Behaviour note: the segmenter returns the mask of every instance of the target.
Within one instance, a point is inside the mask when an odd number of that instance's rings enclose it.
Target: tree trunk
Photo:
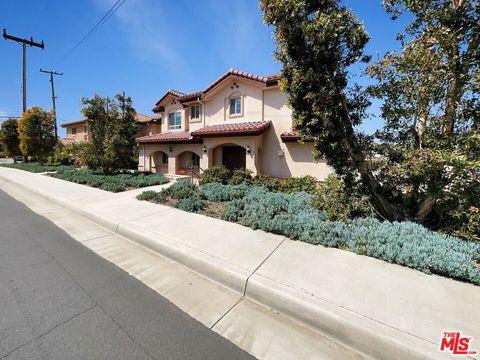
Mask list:
[[[355,162],[356,166],[365,185],[369,188],[372,199],[382,216],[387,219],[393,221],[399,221],[404,219],[404,214],[399,207],[386,199],[382,192],[383,190],[381,185],[375,177],[369,167],[364,153],[358,143],[352,126],[348,129],[348,133],[342,140],[342,146],[344,150],[351,158]],[[348,124],[352,124],[350,122],[346,98],[343,92],[340,97],[343,107],[343,113],[340,115],[344,117],[343,121]],[[327,126],[327,128],[334,128],[334,125],[330,119],[324,119],[324,122]]]

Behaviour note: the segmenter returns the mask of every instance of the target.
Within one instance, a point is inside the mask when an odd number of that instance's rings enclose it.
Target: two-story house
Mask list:
[[[248,168],[255,174],[261,173],[282,178],[293,176],[313,175],[321,181],[333,171],[323,160],[315,162],[312,155],[313,143],[299,143],[300,137],[292,131],[291,109],[286,104],[287,96],[280,91],[277,75],[262,76],[231,69],[201,91],[188,94],[172,90],[167,91],[158,101],[152,111],[158,115],[161,126],[158,133],[138,137],[137,141],[140,147],[139,156],[139,170],[174,174],[182,173],[193,163],[204,169],[221,164],[230,169],[241,168]]]
[[[62,139],[63,143],[66,144],[72,142],[81,142],[88,141],[89,128],[84,119],[64,123],[60,125],[66,129],[66,138]],[[141,129],[138,136],[143,136],[158,133],[161,131],[160,125],[157,120],[160,117],[156,116],[149,116],[137,113],[135,120],[141,124]]]

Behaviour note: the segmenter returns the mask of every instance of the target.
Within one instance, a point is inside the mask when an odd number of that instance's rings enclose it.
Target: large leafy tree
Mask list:
[[[135,119],[136,112],[133,107],[131,97],[126,97],[122,94],[118,94],[112,99],[96,96],[90,99],[86,98],[81,99],[84,107],[82,111],[90,130],[90,137],[87,152],[87,165],[94,169],[100,169],[106,173],[111,173],[123,169],[128,169],[132,167],[137,148],[135,138],[139,130],[139,126]]]
[[[479,5],[477,0],[384,0],[385,8],[394,18],[407,11],[414,19],[398,37],[402,46],[402,51],[389,53],[382,60],[368,67],[369,74],[378,81],[378,85],[365,89],[353,83],[350,71],[358,67],[356,62],[369,61],[363,51],[369,37],[362,24],[340,0],[262,0],[261,5],[266,23],[273,26],[277,46],[276,57],[282,64],[281,85],[288,94],[296,129],[306,137],[314,140],[317,155],[325,155],[329,163],[346,181],[346,186],[356,185],[369,195],[380,214],[387,219],[412,219],[435,226],[448,223],[452,216],[473,209],[472,204],[478,203],[479,138],[478,134],[479,112],[478,92],[479,88]],[[366,112],[371,94],[384,100],[382,111],[386,126],[378,132],[376,142],[356,130],[361,121],[368,116]]]
[[[21,154],[19,145],[20,145],[19,135],[18,130],[18,121],[15,119],[7,119],[1,124],[0,131],[0,143],[2,146],[3,150],[7,156],[13,157],[15,163],[16,161],[16,156]]]
[[[349,83],[349,68],[359,61],[368,61],[363,49],[370,38],[360,20],[338,0],[261,0],[261,6],[266,24],[273,25],[277,47],[276,58],[284,65],[281,74],[281,87],[288,95],[288,100],[293,112],[295,128],[305,136],[314,140],[317,156],[324,155],[335,170],[350,185],[359,177],[382,216],[389,219],[399,219],[403,217],[401,209],[394,203],[388,199],[381,184],[376,178],[368,161],[371,139],[356,131],[355,127],[361,123],[370,104],[366,91],[357,85]]]
[[[394,19],[407,11],[412,17],[412,21],[398,37],[402,46],[400,51],[388,53],[379,61],[369,67],[368,73],[379,82],[370,88],[371,93],[384,101],[382,113],[386,126],[376,133],[381,142],[377,149],[386,160],[380,172],[383,182],[396,189],[398,199],[403,201],[404,209],[409,216],[420,222],[426,222],[433,226],[446,227],[458,233],[467,219],[466,214],[477,213],[480,200],[480,181],[478,171],[480,167],[480,138],[478,130],[480,115],[479,88],[480,72],[480,3],[475,0],[384,0],[385,7]]]
[[[39,107],[32,107],[32,108],[23,113],[18,122],[18,128],[20,143],[20,149],[23,154],[36,158],[40,163],[44,163],[52,153],[53,149],[57,142],[54,131],[55,128],[54,117],[52,113],[46,111]]]

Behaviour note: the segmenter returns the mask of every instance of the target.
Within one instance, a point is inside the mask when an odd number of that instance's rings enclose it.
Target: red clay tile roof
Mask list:
[[[159,116],[150,116],[138,113],[137,113],[135,117],[135,120],[140,123],[145,123],[150,121],[159,119]],[[61,124],[61,127],[65,127],[85,124],[86,120],[82,119],[83,120],[77,120]]]
[[[275,85],[278,81],[278,74],[267,76],[262,76],[238,70],[231,68],[224,74],[208,86],[203,92],[205,94],[209,92],[225,79],[231,76],[236,76],[251,80],[258,81],[263,83],[268,86],[269,85]]]
[[[183,102],[195,100],[203,97],[203,93],[202,91],[199,91],[188,94],[186,94],[180,97],[178,101]]]
[[[282,133],[280,136],[283,142],[296,142],[300,140],[302,140],[302,138],[301,134],[295,131],[289,131]],[[308,142],[313,141],[313,140],[304,139],[305,142]]]
[[[154,120],[156,120],[160,119],[159,116],[150,116],[138,113],[137,112],[135,120],[140,123],[145,123]]]
[[[179,98],[182,96],[187,95],[182,92],[171,89],[170,89],[156,102],[155,106],[152,111],[155,112],[159,112],[160,107],[159,105],[168,95],[172,95],[178,98]]]
[[[208,86],[205,90],[191,93],[187,94],[177,91],[173,90],[169,90],[157,101],[156,105],[153,110],[154,112],[158,112],[162,111],[159,105],[169,94],[173,95],[179,98],[179,102],[186,102],[195,100],[199,98],[201,99],[205,95],[212,90],[225,79],[231,76],[235,76],[243,78],[260,82],[268,86],[276,85],[278,82],[278,74],[267,76],[263,76],[241,71],[231,68],[225,73]]]
[[[271,121],[270,120],[266,121],[254,121],[238,123],[233,123],[213,125],[207,126],[198,130],[191,132],[192,136],[198,137],[221,136],[232,136],[239,135],[237,136],[248,135],[257,135],[261,133],[267,129],[271,126]]]
[[[150,135],[145,136],[136,138],[136,141],[141,144],[152,143],[178,143],[199,142],[202,140],[193,138],[189,132],[169,132],[167,133],[162,133]]]
[[[77,125],[81,125],[85,123],[85,119],[81,119],[83,120],[76,120],[69,122],[68,122],[61,124],[61,127],[65,128],[65,127]]]

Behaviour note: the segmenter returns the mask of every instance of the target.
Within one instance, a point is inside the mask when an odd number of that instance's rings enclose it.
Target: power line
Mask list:
[[[62,58],[55,63],[55,67],[57,65],[64,60],[77,48],[83,43],[96,31],[123,5],[126,1],[127,0],[117,0],[115,4],[111,7],[105,15],[101,18],[99,20],[86,35],[79,40]]]

